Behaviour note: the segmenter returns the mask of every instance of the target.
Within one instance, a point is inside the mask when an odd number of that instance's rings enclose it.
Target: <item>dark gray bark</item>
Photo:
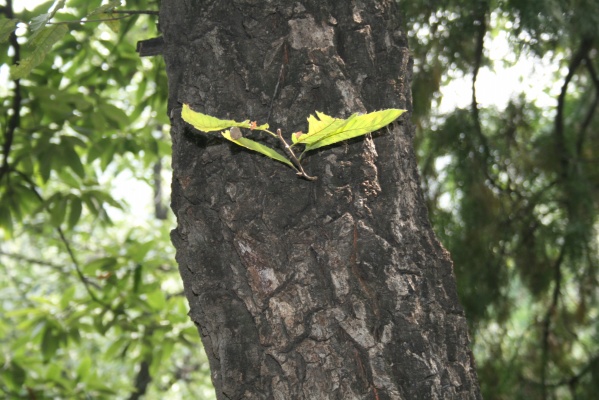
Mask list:
[[[288,166],[234,147],[213,135],[201,134],[180,120],[180,105],[187,102],[196,110],[221,118],[257,120],[289,133],[306,129],[306,116],[318,110],[337,117],[385,108],[411,108],[411,61],[396,2],[379,0],[331,1],[170,1],[162,1],[161,20],[170,90],[174,169],[172,206],[179,224],[171,234],[193,319],[200,332],[211,366],[218,399],[393,399],[480,398],[478,384],[470,351],[466,320],[457,298],[452,263],[431,230],[419,185],[408,113],[400,121],[370,137],[317,151],[304,161],[307,172],[319,177],[315,183],[297,178]]]

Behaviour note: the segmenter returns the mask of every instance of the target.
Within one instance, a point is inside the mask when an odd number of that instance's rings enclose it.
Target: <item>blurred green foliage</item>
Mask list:
[[[0,160],[0,284],[0,397],[15,399],[85,398],[136,399],[145,391],[147,399],[214,397],[207,364],[196,328],[187,316],[187,305],[168,236],[174,222],[171,215],[165,215],[164,198],[159,189],[167,180],[169,154],[166,75],[161,57],[141,59],[135,51],[137,41],[157,36],[158,1],[144,0],[130,1],[115,10],[120,1],[71,0],[45,2],[34,9],[15,10],[13,1],[0,5],[0,131],[2,146]],[[122,198],[140,186],[135,181],[148,188],[146,198],[137,195],[129,205]],[[143,11],[138,14],[126,14],[126,10]]]
[[[439,237],[453,256],[459,291],[470,324],[481,387],[485,399],[596,399],[599,379],[598,226],[599,187],[599,85],[597,55],[599,48],[599,3],[595,1],[505,1],[453,0],[444,2],[420,1],[400,2],[410,31],[410,44],[415,60],[413,95],[419,162],[431,217]],[[462,95],[471,105],[444,113],[438,112],[443,85],[464,77],[475,83],[481,70],[513,66],[519,58],[531,60],[553,71],[553,77],[544,81],[541,74],[522,77],[525,84],[541,88],[554,99],[549,106],[525,92],[515,94],[505,108],[479,106],[480,91],[467,90]],[[489,48],[494,38],[506,38],[512,53],[507,59],[492,61]],[[495,89],[504,83],[497,81]]]

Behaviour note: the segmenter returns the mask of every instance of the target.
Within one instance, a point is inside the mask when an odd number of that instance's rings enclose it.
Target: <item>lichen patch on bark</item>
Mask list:
[[[334,31],[333,27],[322,24],[316,23],[313,16],[309,15],[305,18],[292,19],[288,23],[291,29],[289,36],[289,39],[291,47],[297,50],[305,48],[312,49],[325,49],[331,47],[333,47]]]

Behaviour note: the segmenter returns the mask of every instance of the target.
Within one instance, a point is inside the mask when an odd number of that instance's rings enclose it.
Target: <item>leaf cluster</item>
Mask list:
[[[310,180],[316,179],[306,174],[301,164],[301,160],[306,152],[364,135],[382,128],[396,120],[406,110],[390,109],[373,112],[366,114],[353,114],[347,119],[334,118],[317,111],[316,116],[312,115],[308,117],[308,133],[296,132],[291,135],[291,146],[283,137],[279,129],[276,134],[268,130],[269,124],[259,125],[248,120],[241,122],[230,120],[222,120],[215,117],[203,114],[192,110],[189,105],[185,104],[182,109],[182,119],[201,131],[206,132],[222,131],[222,137],[240,146],[259,153],[289,166],[296,170],[298,175]],[[243,136],[240,127],[252,131],[263,131],[278,139],[288,157],[267,146]],[[305,148],[298,157],[295,152],[294,148],[302,144]]]

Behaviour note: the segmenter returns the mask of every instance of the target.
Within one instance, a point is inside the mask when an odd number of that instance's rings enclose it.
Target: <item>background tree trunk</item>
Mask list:
[[[187,102],[196,110],[221,118],[257,120],[289,133],[307,129],[306,117],[316,110],[338,117],[385,108],[411,108],[411,61],[395,1],[373,0],[301,2],[240,0],[196,2],[175,0],[162,2],[160,20],[166,47],[165,56],[170,88],[169,112],[173,120],[173,208],[179,224],[171,234],[190,306],[190,316],[197,325],[207,352],[218,399],[381,399],[480,398],[478,384],[470,351],[466,320],[458,300],[450,258],[433,236],[420,190],[408,114],[386,131],[314,152],[304,162],[307,172],[319,177],[315,183],[299,179],[285,165],[236,148],[212,135],[201,134],[180,120],[180,105]]]

